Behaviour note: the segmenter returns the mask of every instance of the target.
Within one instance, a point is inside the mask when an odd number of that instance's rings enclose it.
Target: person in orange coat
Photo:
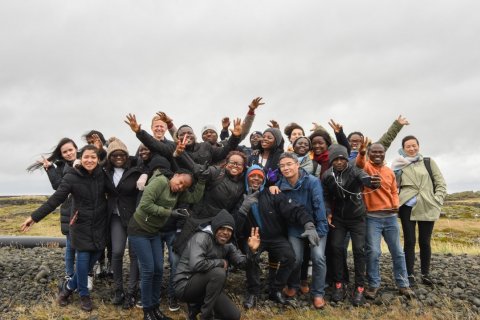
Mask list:
[[[368,138],[363,138],[355,164],[371,176],[376,175],[380,176],[381,180],[381,184],[380,188],[372,190],[366,186],[363,196],[367,211],[366,221],[367,227],[366,247],[367,273],[368,288],[365,293],[365,298],[375,299],[380,286],[380,282],[379,261],[381,253],[381,248],[380,244],[382,235],[387,244],[392,258],[394,278],[399,289],[399,293],[409,298],[414,297],[414,293],[409,287],[409,283],[407,273],[404,253],[400,245],[400,231],[397,218],[399,203],[398,192],[394,172],[384,164],[385,155],[385,148],[382,144],[378,143],[371,144],[368,148],[368,159],[366,159]]]

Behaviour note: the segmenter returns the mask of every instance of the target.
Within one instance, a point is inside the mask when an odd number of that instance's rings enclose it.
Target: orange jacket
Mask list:
[[[365,186],[363,198],[368,212],[389,211],[398,211],[399,204],[399,200],[397,187],[394,173],[390,168],[384,165],[377,166],[370,160],[366,160],[366,156],[359,153],[356,160],[356,165],[370,175],[379,175],[381,178],[381,188],[374,190]]]

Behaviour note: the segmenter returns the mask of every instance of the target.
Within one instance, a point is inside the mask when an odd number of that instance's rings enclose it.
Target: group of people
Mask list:
[[[128,308],[141,301],[145,319],[171,319],[162,312],[160,304],[165,254],[167,250],[170,273],[166,295],[170,311],[180,310],[179,301],[188,304],[188,319],[240,319],[240,311],[224,291],[227,274],[233,268],[245,269],[246,281],[244,308],[254,308],[263,289],[261,262],[262,253],[267,252],[268,270],[266,280],[268,298],[282,305],[290,305],[297,295],[310,294],[313,308],[325,307],[325,287],[332,286],[331,301],[343,301],[349,292],[353,306],[363,305],[366,298],[375,299],[381,284],[379,266],[381,236],[385,239],[391,254],[394,278],[400,294],[410,298],[416,296],[411,289],[417,281],[414,268],[417,223],[420,245],[421,281],[430,286],[435,280],[430,277],[430,242],[434,225],[446,194],[446,184],[435,161],[419,153],[419,140],[413,136],[404,136],[399,154],[390,168],[385,164],[385,153],[402,128],[410,123],[400,115],[381,138],[373,143],[358,130],[345,136],[342,125],[330,119],[333,136],[322,126],[315,124],[309,137],[299,124],[291,123],[284,128],[285,140],[277,122],[272,121],[264,131],[251,131],[257,109],[264,103],[261,97],[253,99],[243,120],[223,118],[220,133],[212,124],[202,127],[200,142],[189,124],[176,127],[167,113],[159,112],[152,119],[150,133],[142,129],[134,114],[128,114],[125,121],[141,143],[133,155],[121,140],[113,137],[106,141],[100,131],[93,130],[85,135],[86,145],[81,149],[69,138],[61,139],[51,154],[29,167],[30,171],[44,167],[55,193],[20,226],[25,232],[60,205],[61,229],[67,240],[65,259],[66,280],[60,287],[56,301],[62,306],[68,305],[75,290],[80,296],[81,309],[90,311],[93,307],[88,286],[88,275],[107,247],[115,286],[111,302]],[[347,248],[351,238],[355,276],[351,285],[347,265]],[[127,243],[129,250],[129,283],[125,290],[123,276],[123,259]],[[404,237],[403,251],[400,244],[400,229],[396,217],[401,220]],[[248,135],[250,146],[240,145]],[[173,140],[165,138],[168,130]]]

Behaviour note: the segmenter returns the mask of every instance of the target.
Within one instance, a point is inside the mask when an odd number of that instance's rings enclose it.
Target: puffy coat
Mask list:
[[[192,209],[194,213],[194,218],[204,218],[213,217],[223,209],[232,212],[242,197],[245,189],[244,176],[233,177],[223,168],[212,166],[208,168],[210,174],[206,183],[204,196],[200,202],[194,205]]]
[[[57,190],[62,180],[65,173],[66,167],[71,166],[62,160],[55,161],[55,167],[51,167],[46,171],[52,187],[55,190]],[[61,231],[63,235],[67,235],[69,232],[69,223],[72,210],[72,203],[73,201],[71,196],[68,196],[66,200],[61,204],[60,209],[60,215]]]
[[[69,231],[72,247],[80,251],[92,251],[103,250],[106,244],[106,238],[108,227],[107,202],[105,194],[105,176],[101,167],[97,166],[90,175],[84,168],[78,169],[67,167],[62,181],[55,192],[45,203],[32,213],[31,217],[36,223],[42,219],[67,199],[70,193],[73,198],[72,217]]]
[[[295,201],[300,204],[303,205],[315,224],[317,232],[320,236],[326,236],[328,232],[328,223],[326,217],[325,201],[324,200],[322,187],[320,181],[315,177],[307,173],[304,169],[300,168],[299,171],[299,178],[295,185],[291,186],[287,180],[283,175],[277,185],[290,201]],[[299,237],[303,231],[303,227],[293,225],[289,227],[289,235]]]

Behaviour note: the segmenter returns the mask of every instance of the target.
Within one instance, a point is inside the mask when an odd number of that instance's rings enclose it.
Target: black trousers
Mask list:
[[[220,267],[216,267],[204,273],[195,273],[189,280],[185,288],[182,300],[188,303],[196,303],[201,304],[201,319],[204,320],[218,318],[216,319],[235,320],[240,319],[240,312],[236,306],[223,291],[226,279],[226,270]]]
[[[415,251],[416,236],[415,232],[417,223],[418,227],[420,253],[421,273],[425,275],[429,274],[430,269],[431,251],[431,238],[434,226],[434,221],[410,221],[412,208],[404,205],[399,208],[399,216],[401,220],[402,227],[404,238],[404,249],[407,271],[408,275],[414,275]]]
[[[346,282],[344,271],[346,267],[345,263],[346,259],[345,252],[345,238],[348,231],[351,237],[354,261],[355,275],[355,287],[363,287],[365,282],[366,260],[365,250],[366,234],[366,221],[364,215],[355,219],[347,220],[336,218],[331,223],[336,227],[331,229],[330,228],[331,238],[331,242],[333,269],[333,278],[335,282]]]
[[[263,241],[258,251],[259,255],[262,251],[267,251],[269,256],[269,283],[271,292],[281,291],[285,286],[294,266],[295,256],[291,245],[286,238],[272,241]],[[246,267],[247,289],[248,293],[258,295],[261,289],[260,277],[261,271],[257,259],[248,259]]]

